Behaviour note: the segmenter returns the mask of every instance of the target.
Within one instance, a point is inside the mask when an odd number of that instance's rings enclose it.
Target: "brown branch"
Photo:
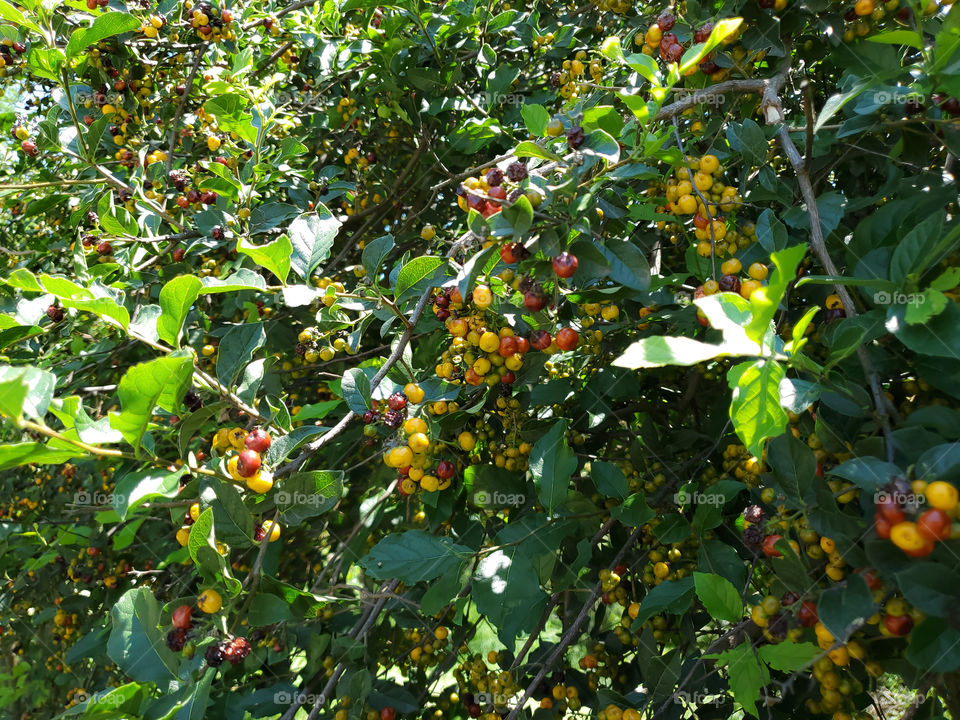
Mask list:
[[[207,48],[206,43],[198,50],[197,55],[185,84],[185,89],[183,94],[180,98],[177,105],[174,116],[171,122],[167,157],[165,171],[167,175],[171,172],[177,143],[177,135],[188,97],[189,96]]]

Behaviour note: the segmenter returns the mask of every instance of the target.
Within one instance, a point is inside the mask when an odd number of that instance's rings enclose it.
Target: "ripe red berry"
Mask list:
[[[543,309],[546,305],[548,300],[547,296],[540,289],[534,289],[525,293],[523,297],[523,303],[525,308],[533,313]]]
[[[932,508],[925,511],[920,517],[917,523],[917,529],[919,533],[928,539],[935,542],[940,540],[944,540],[950,537],[951,519],[943,509]]]
[[[190,628],[192,615],[192,606],[184,604],[178,607],[173,611],[172,618],[172,623],[173,627],[185,630]]]
[[[529,339],[529,343],[532,348],[536,350],[545,350],[551,345],[552,339],[550,333],[544,330],[536,330],[531,335]]]
[[[768,536],[764,539],[763,546],[763,551],[766,556],[771,557],[782,557],[782,553],[775,546],[778,541],[782,539],[782,535],[777,534],[773,534]]]
[[[501,338],[498,353],[501,357],[507,358],[517,353],[517,341],[515,337],[511,336]]]
[[[676,19],[672,13],[664,12],[657,19],[657,24],[661,31],[665,33],[674,27]]]
[[[579,339],[579,334],[571,328],[563,328],[556,333],[556,343],[559,348],[564,351],[568,351],[572,350],[578,345]]]
[[[818,621],[818,616],[816,604],[815,602],[808,600],[803,602],[798,613],[798,618],[801,624],[805,627],[814,627]]]
[[[875,506],[877,512],[892,526],[904,521],[905,519],[905,514],[899,503],[890,494],[886,494],[879,497]]]
[[[254,427],[247,435],[245,439],[245,447],[258,453],[265,453],[269,448],[272,441],[270,434],[260,427]]]
[[[569,278],[575,273],[578,267],[578,260],[576,256],[568,252],[564,251],[552,259],[552,267],[555,274],[561,278]]]
[[[394,392],[388,399],[388,405],[391,410],[398,411],[404,410],[406,408],[408,400],[405,394],[401,392]]]
[[[59,322],[63,320],[64,314],[62,308],[55,305],[50,305],[47,310],[46,314],[49,319],[54,322]]]
[[[443,460],[438,463],[435,470],[436,476],[441,479],[450,479],[455,473],[455,466],[451,461]]]
[[[913,620],[910,615],[895,616],[891,615],[886,615],[883,622],[886,629],[892,634],[896,636],[903,637],[910,633],[913,627]]]
[[[112,245],[107,241],[102,241],[96,245],[96,249],[99,254],[105,256],[111,254],[113,250]]]
[[[34,158],[38,153],[37,144],[31,140],[26,140],[22,142],[21,147],[26,154]]]
[[[503,180],[504,175],[503,171],[496,167],[488,169],[485,175],[485,181],[491,188],[500,186]]]
[[[718,284],[720,289],[725,292],[740,292],[741,283],[740,279],[734,275],[724,275],[719,279]]]
[[[391,706],[385,706],[380,712],[380,716],[381,720],[395,720],[396,714],[395,709]]]
[[[713,22],[707,22],[696,31],[694,35],[694,42],[699,43],[703,43],[707,41],[714,27]]]
[[[185,255],[185,251],[183,247],[179,247],[174,249],[171,255],[174,262],[182,262]]]
[[[218,196],[216,192],[212,191],[205,191],[200,196],[200,200],[203,204],[210,205],[216,203],[217,198]]]
[[[259,453],[250,449],[245,449],[240,452],[237,467],[237,473],[246,478],[254,476],[260,470],[261,464],[261,458]]]

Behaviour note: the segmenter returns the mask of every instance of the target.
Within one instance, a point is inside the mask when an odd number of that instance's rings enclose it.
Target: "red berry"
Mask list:
[[[944,540],[950,537],[951,524],[951,520],[949,516],[943,509],[932,508],[925,511],[920,517],[917,524],[917,528],[919,533],[928,539],[935,542],[939,540]]]
[[[441,479],[450,479],[455,473],[455,466],[451,461],[443,460],[437,464],[435,472],[436,476]]]
[[[910,615],[895,616],[887,614],[884,618],[884,625],[889,632],[896,636],[903,637],[910,633],[913,627],[913,620]]]
[[[567,351],[573,350],[578,344],[579,340],[579,334],[571,328],[563,328],[557,332],[555,340],[557,345],[562,351]]]
[[[515,337],[511,336],[501,338],[498,352],[501,357],[507,358],[517,353],[517,341]]]
[[[893,526],[881,513],[877,512],[875,515],[875,524],[874,528],[878,537],[882,539],[890,539],[891,531]]]
[[[267,451],[271,444],[272,440],[270,435],[263,429],[259,427],[254,427],[248,434],[245,439],[245,447],[258,453],[263,453]]]
[[[489,187],[493,188],[501,185],[504,175],[503,171],[496,167],[488,169],[485,175],[485,180]]]
[[[395,709],[391,706],[385,706],[380,712],[380,716],[381,720],[395,720],[396,714]]]
[[[816,604],[812,601],[808,600],[803,602],[798,613],[798,618],[801,624],[805,627],[814,627],[819,622]]]
[[[569,278],[575,273],[578,267],[578,260],[576,256],[564,251],[552,259],[552,267],[555,274],[561,278]]]
[[[546,306],[548,299],[546,295],[539,289],[535,289],[525,293],[523,297],[523,303],[525,308],[533,313],[541,310]]]
[[[26,154],[32,157],[36,156],[38,152],[36,143],[30,140],[26,140],[22,142],[21,147]]]
[[[107,241],[102,241],[96,245],[96,249],[99,254],[105,256],[111,254],[113,249],[111,244]]]
[[[676,19],[672,13],[664,12],[657,19],[657,24],[661,31],[665,33],[674,27]]]
[[[698,212],[694,215],[693,222],[696,228],[701,229],[707,229],[709,225],[709,220]]]
[[[551,345],[552,339],[549,333],[544,330],[535,330],[532,334],[529,340],[529,343],[532,348],[536,350],[546,350]]]
[[[892,526],[904,521],[905,519],[905,514],[899,503],[891,495],[884,495],[878,499],[875,506],[877,513],[881,516]]]
[[[406,408],[408,400],[406,396],[401,392],[394,392],[388,399],[388,405],[391,410],[400,411]]]
[[[714,27],[713,22],[708,22],[699,28],[694,35],[694,42],[699,43],[703,43],[707,41]]]
[[[55,305],[50,305],[47,310],[46,314],[49,319],[54,322],[59,322],[63,320],[64,314],[62,308]]]
[[[192,606],[184,604],[178,607],[173,611],[172,618],[172,625],[176,628],[185,630],[190,628],[192,613]]]
[[[243,477],[247,478],[252,477],[260,470],[261,464],[261,458],[259,453],[250,449],[245,449],[240,452],[237,467],[237,473]]]
[[[216,192],[212,191],[205,191],[200,196],[200,200],[203,204],[210,205],[216,203],[217,198],[218,196]]]

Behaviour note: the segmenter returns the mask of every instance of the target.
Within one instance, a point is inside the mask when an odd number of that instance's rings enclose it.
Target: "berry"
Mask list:
[[[552,344],[552,339],[549,333],[544,330],[536,330],[531,335],[529,342],[531,347],[536,350],[545,350]]]
[[[34,157],[38,154],[38,151],[36,143],[30,140],[24,140],[21,145],[22,150],[29,156]]]
[[[493,188],[501,185],[504,175],[503,171],[496,167],[493,167],[488,170],[485,175],[485,180],[488,185]]]
[[[740,278],[734,275],[727,274],[720,277],[718,284],[721,291],[728,292],[739,292],[741,284]]]
[[[238,637],[232,640],[228,643],[223,651],[224,658],[233,664],[238,664],[251,653],[251,647],[249,642],[246,638]]]
[[[237,467],[238,474],[245,478],[253,477],[260,470],[261,464],[261,458],[259,453],[248,448],[240,452]]]
[[[259,427],[254,427],[247,435],[244,441],[245,447],[258,453],[265,453],[270,446],[272,441],[271,437],[266,431]]]
[[[362,418],[363,422],[369,425],[375,423],[379,417],[377,412],[372,410],[368,410],[363,413]]]
[[[906,614],[898,616],[887,614],[884,618],[883,622],[884,626],[892,635],[900,637],[908,635],[912,629],[914,624],[913,620],[910,615]]]
[[[210,589],[206,589],[197,597],[197,605],[200,610],[209,614],[217,612],[222,606],[222,598],[216,590]]]
[[[388,405],[391,410],[398,411],[404,410],[407,407],[408,397],[401,392],[394,392],[388,399]]]
[[[176,628],[185,630],[190,628],[193,609],[192,606],[184,604],[176,608],[172,615],[172,625]]]
[[[933,541],[944,540],[950,537],[951,519],[945,511],[937,508],[932,508],[925,511],[920,517],[917,522],[917,529],[920,534],[929,540]]]
[[[174,628],[166,635],[166,644],[168,648],[176,652],[178,652],[182,650],[186,642],[186,630],[178,628]]]
[[[448,479],[453,477],[456,468],[452,462],[447,460],[443,460],[437,464],[435,471],[436,476],[442,479]]]
[[[564,351],[569,351],[575,349],[579,342],[579,334],[571,328],[563,328],[557,332],[555,340],[558,347]]]
[[[578,260],[576,256],[564,251],[552,259],[552,267],[555,274],[561,278],[569,278],[575,273],[578,267]]]
[[[395,709],[391,706],[385,706],[380,712],[380,720],[395,720],[396,714]]]
[[[62,321],[64,317],[63,309],[55,305],[50,305],[46,312],[47,317],[52,321],[56,323]]]
[[[658,17],[656,22],[661,31],[665,33],[674,27],[676,20],[675,16],[671,13],[665,12]]]
[[[533,313],[541,310],[547,305],[548,299],[545,293],[539,288],[526,292],[523,297],[523,303],[525,308]]]
[[[570,148],[575,150],[581,146],[585,140],[585,134],[581,126],[574,126],[566,133],[568,145]]]
[[[507,166],[506,174],[509,179],[514,182],[519,182],[527,177],[528,174],[526,165],[522,162],[518,161],[514,161]]]
[[[96,250],[100,255],[105,256],[112,254],[113,249],[111,244],[107,241],[101,241],[96,245]]]
[[[221,666],[225,659],[225,654],[220,645],[213,645],[208,647],[204,656],[205,660],[210,667],[217,667]]]

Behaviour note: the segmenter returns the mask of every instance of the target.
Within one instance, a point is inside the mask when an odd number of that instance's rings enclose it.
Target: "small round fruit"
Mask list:
[[[493,296],[489,287],[485,285],[480,285],[475,287],[472,294],[473,302],[479,309],[484,309],[490,306],[493,300]]]
[[[268,538],[268,542],[275,542],[281,537],[281,525],[270,520],[265,520],[262,524],[262,528],[266,537]]]
[[[529,339],[530,346],[534,349],[542,351],[550,347],[552,339],[548,331],[542,330],[535,330]]]
[[[395,720],[396,714],[395,709],[391,706],[387,706],[380,710],[380,720]]]
[[[272,476],[268,473],[258,473],[246,480],[246,485],[250,491],[260,494],[263,494],[269,491],[273,486],[273,481]]]
[[[564,127],[563,122],[558,118],[552,118],[547,124],[545,130],[547,136],[552,137],[556,137],[564,133]]]
[[[403,393],[411,403],[418,404],[423,401],[425,394],[424,390],[417,384],[413,383],[409,383],[404,386]]]
[[[920,517],[917,522],[917,529],[920,534],[929,540],[934,542],[947,539],[950,535],[951,524],[951,520],[949,516],[945,511],[938,508],[932,508],[925,511]]]
[[[259,472],[261,465],[261,458],[259,453],[253,450],[247,448],[239,453],[237,467],[237,471],[240,476],[244,478],[251,478]]]
[[[575,273],[578,267],[578,259],[573,255],[568,252],[564,251],[552,259],[552,267],[555,274],[561,278],[569,278]]]
[[[438,463],[435,470],[437,477],[444,480],[452,478],[456,470],[455,466],[450,460],[443,460]]]
[[[896,524],[891,528],[890,539],[896,546],[910,556],[921,557],[930,554],[933,549],[933,543],[919,532],[916,522],[907,521]]]
[[[439,488],[439,481],[437,477],[432,475],[424,475],[420,480],[420,485],[421,489],[427,492],[436,492]]]
[[[200,506],[198,502],[193,502],[189,509],[189,514],[192,520],[195,521],[198,519],[201,512]]]
[[[900,637],[908,635],[913,628],[914,622],[910,615],[897,616],[888,614],[884,618],[883,622],[884,626],[892,635]]]
[[[206,589],[197,598],[197,606],[202,612],[210,614],[219,611],[223,604],[221,595],[215,590],[211,589]]]
[[[256,452],[263,453],[267,451],[271,445],[272,439],[270,435],[266,431],[259,427],[254,427],[247,435],[244,441],[245,447]]]
[[[957,506],[958,502],[958,490],[951,484],[944,481],[934,481],[927,485],[925,494],[928,504],[935,508],[949,512]]]
[[[725,261],[721,264],[721,273],[724,275],[735,275],[741,271],[742,267],[741,261],[735,258],[732,258]]]
[[[469,452],[475,448],[476,444],[476,440],[472,433],[468,431],[463,431],[458,436],[458,443],[462,450]]]
[[[758,281],[762,281],[767,278],[769,271],[767,266],[759,262],[754,262],[749,267],[747,271],[751,278]]]
[[[558,347],[564,351],[570,351],[577,347],[579,340],[579,334],[571,328],[563,328],[557,332],[555,341]]]
[[[186,630],[190,628],[193,609],[192,606],[184,604],[176,608],[172,614],[172,623],[173,627]]]
[[[403,446],[391,448],[387,455],[387,464],[391,467],[398,468],[408,466],[413,459],[413,452],[409,447]]]
[[[435,237],[436,233],[434,226],[428,224],[424,226],[421,230],[420,237],[425,241],[429,242]]]

